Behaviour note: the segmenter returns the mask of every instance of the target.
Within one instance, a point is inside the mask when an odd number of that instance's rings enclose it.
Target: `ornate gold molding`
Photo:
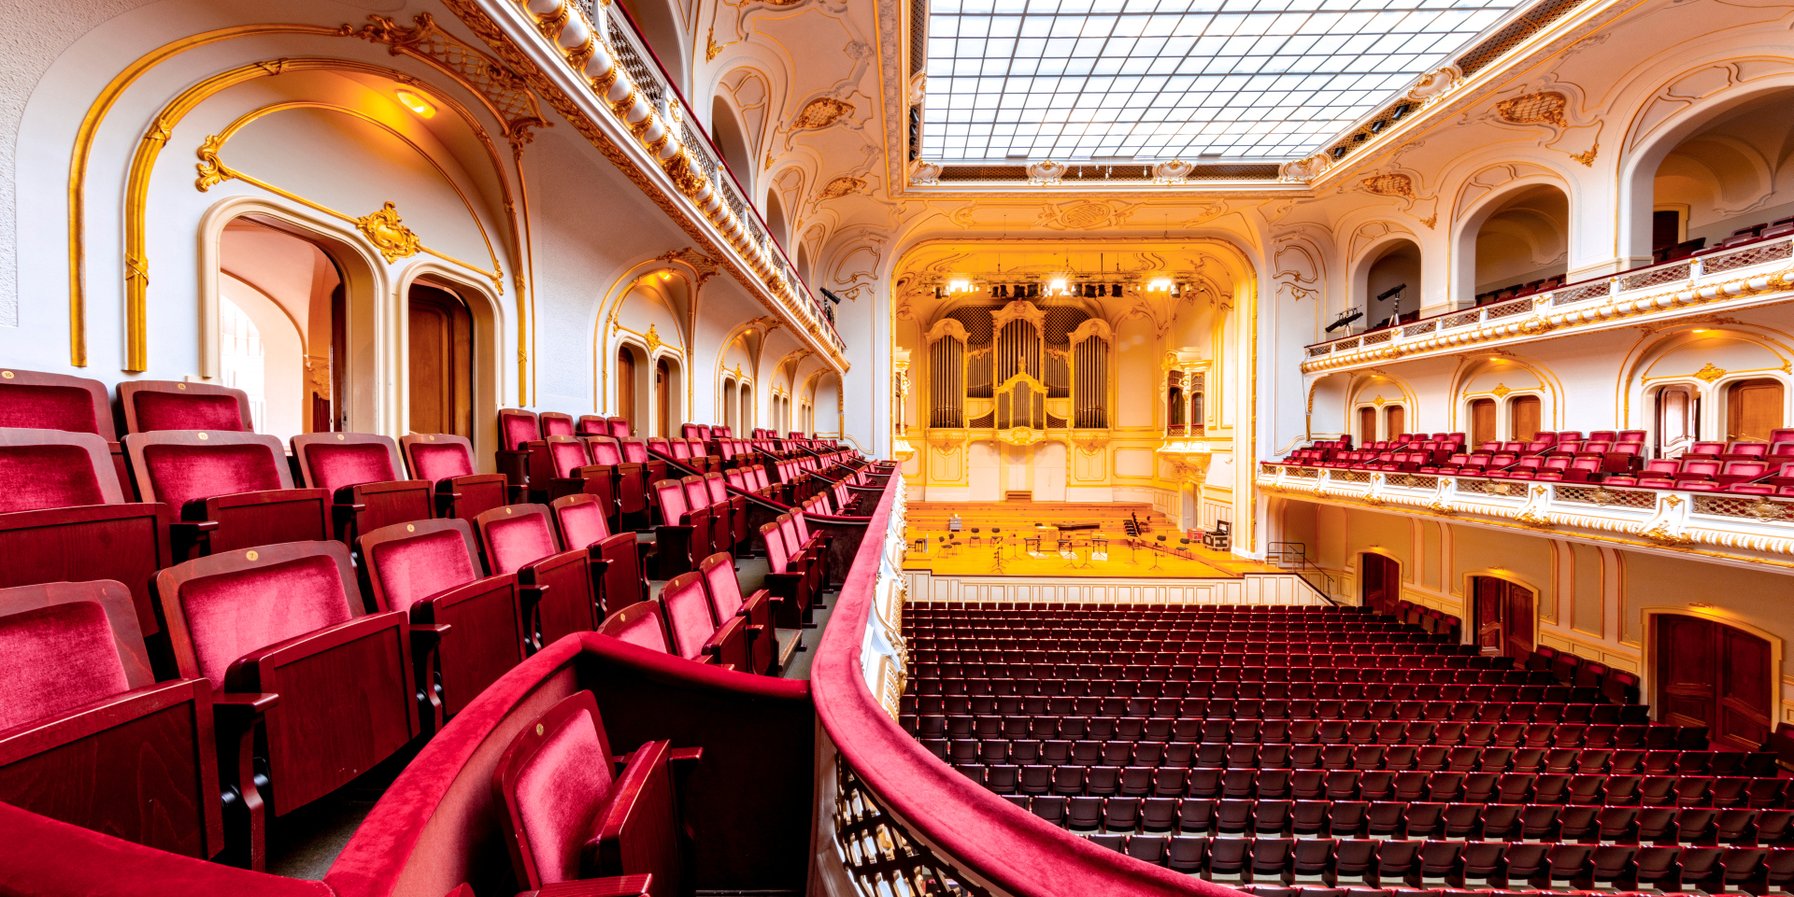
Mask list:
[[[403,258],[417,254],[421,247],[421,242],[417,235],[404,224],[393,202],[387,200],[379,211],[355,219],[356,228],[372,242],[389,264]]]

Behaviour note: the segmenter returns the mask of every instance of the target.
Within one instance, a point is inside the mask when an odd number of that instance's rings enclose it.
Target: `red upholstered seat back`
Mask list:
[[[543,412],[538,415],[539,425],[543,437],[575,436],[575,424],[571,415],[558,412]]]
[[[433,434],[424,436],[408,436],[402,441],[411,477],[435,482],[455,477],[475,474],[471,445],[465,438],[446,434]]]
[[[648,448],[644,443],[638,440],[621,441],[621,446],[625,460],[629,463],[646,463],[649,459]]]
[[[725,619],[737,615],[745,602],[730,556],[725,553],[718,553],[700,562],[699,573],[703,579],[717,616]]]
[[[616,417],[609,420],[609,432],[611,436],[619,439],[623,439],[630,436],[630,424],[627,419],[620,417]]]
[[[471,529],[465,520],[452,518],[400,524],[370,533],[361,539],[372,589],[388,610],[407,611],[419,601],[479,579],[484,574],[474,552]]]
[[[586,849],[597,833],[593,828],[614,784],[610,751],[591,691],[577,691],[550,708],[534,725],[524,725],[499,761],[495,774],[513,833],[513,853],[525,884],[530,888],[584,878],[591,863]]]
[[[701,659],[706,641],[715,633],[717,625],[712,615],[701,577],[694,571],[675,576],[663,588],[661,599],[665,607],[668,627],[676,653],[687,659]]]
[[[480,515],[478,521],[487,556],[494,573],[513,573],[525,566],[561,551],[544,506],[535,504],[521,504],[498,508]]]
[[[0,430],[0,513],[29,510],[120,503],[124,497],[104,439],[96,434],[46,430]]]
[[[553,465],[554,472],[557,477],[570,478],[574,476],[576,471],[588,463],[587,451],[583,443],[573,436],[552,436],[547,438],[547,446]]]
[[[603,510],[594,496],[584,494],[557,500],[553,509],[564,540],[569,549],[584,549],[611,536]]]
[[[599,632],[625,642],[662,653],[673,653],[667,639],[660,604],[653,601],[642,601],[630,605],[607,618],[600,627]]]
[[[119,384],[120,403],[124,406],[128,432],[139,433],[169,430],[211,430],[237,432],[253,431],[246,392],[232,388],[174,381],[135,381]]]
[[[169,618],[170,632],[185,674],[203,677],[220,687],[232,662],[257,649],[350,620],[356,615],[350,596],[360,597],[352,583],[347,548],[338,542],[296,542],[201,558],[163,571],[158,577],[158,590]]]
[[[117,437],[105,386],[100,381],[64,375],[12,370],[0,370],[0,428],[48,429],[98,434],[110,442]]]
[[[542,436],[536,413],[520,409],[500,409],[499,414],[499,426],[501,442],[505,450],[514,451],[522,450],[525,443],[538,440]]]
[[[204,432],[200,433],[137,434],[125,437],[127,445],[133,448],[140,494],[147,500],[163,501],[177,507],[187,502],[237,493],[291,488],[291,479],[277,438],[244,433]],[[141,463],[137,463],[136,448],[141,447]]]
[[[681,484],[684,489],[687,503],[692,507],[709,507],[712,503],[710,495],[702,477],[696,476],[681,477]]]
[[[714,505],[728,501],[729,497],[727,482],[721,473],[713,471],[703,475],[703,483],[709,497],[710,503]]]
[[[624,463],[621,450],[615,438],[609,437],[588,437],[586,441],[589,454],[592,463],[602,465],[614,465]]]
[[[769,567],[772,572],[780,573],[789,572],[791,557],[790,547],[786,544],[781,525],[776,521],[761,526],[761,534],[766,546]]]
[[[405,478],[400,470],[396,448],[390,438],[372,434],[321,433],[293,437],[294,454],[299,458],[308,485],[333,491],[341,488],[368,483],[401,480]]]
[[[131,687],[105,608],[96,600],[75,600],[7,612],[7,593],[41,591],[41,587],[0,590],[0,657],[6,658],[7,674],[0,678],[0,730],[43,718],[126,691]],[[128,592],[118,583],[83,583],[79,586],[114,586],[124,594],[129,620],[135,621]]]
[[[655,500],[661,511],[663,519],[670,524],[679,523],[689,510],[683,485],[680,481],[668,479],[656,481],[652,484]]]

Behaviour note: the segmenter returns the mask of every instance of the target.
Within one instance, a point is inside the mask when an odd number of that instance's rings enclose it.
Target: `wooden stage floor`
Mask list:
[[[910,546],[903,568],[947,576],[976,576],[1142,578],[1232,578],[1251,572],[1282,572],[1278,568],[1202,547],[1198,539],[1189,540],[1163,515],[1144,504],[1115,503],[1099,504],[1018,502],[965,503],[916,502],[907,508],[906,537]],[[1128,520],[1136,520],[1147,528],[1137,539],[1126,534]],[[950,530],[950,520],[957,512],[962,526],[956,534]],[[1061,525],[1084,525],[1080,528],[1061,532]]]

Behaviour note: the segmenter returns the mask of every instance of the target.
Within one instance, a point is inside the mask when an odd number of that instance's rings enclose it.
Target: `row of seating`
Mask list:
[[[1249,892],[1267,897],[1387,897],[1473,893],[1494,896],[1545,891],[1563,893],[1600,889],[1599,894],[1645,889],[1648,893],[1786,890],[1794,881],[1794,848],[1601,845],[1513,841],[1430,841],[1344,838],[1232,838],[1189,836],[1099,834],[1088,839],[1141,860],[1220,882],[1254,882]]]
[[[1508,301],[1512,299],[1521,298],[1556,289],[1564,285],[1566,279],[1562,274],[1489,290],[1475,294],[1474,306],[1480,306]]]
[[[1426,838],[1571,841],[1589,843],[1791,846],[1794,810],[1708,807],[1663,807],[1337,800],[1265,800],[1120,796],[1010,795],[1008,799],[1043,819],[1076,832],[1244,836]]]
[[[1664,775],[1684,774],[1767,777],[1779,775],[1775,753],[1714,750],[1490,747],[1470,745],[1412,744],[1262,744],[1247,742],[1210,742],[984,737],[980,738],[925,738],[922,745],[944,760],[955,763],[1144,766],[1388,770],[1433,772],[1518,772],[1564,774]]]
[[[1355,693],[1353,697],[1332,699],[1216,698],[1163,698],[1146,692],[1155,682],[1139,683],[1129,680],[989,681],[965,680],[963,694],[948,694],[940,682],[919,683],[916,692],[906,694],[910,708],[925,716],[975,713],[973,702],[981,697],[993,702],[1003,697],[1070,697],[1090,700],[1115,698],[1117,707],[1128,707],[1127,714],[1148,715],[1143,703],[1122,700],[1150,696],[1155,714],[1192,719],[1271,719],[1350,718],[1378,721],[1416,721],[1508,723],[1575,721],[1592,720],[1596,711],[1586,705],[1603,700],[1599,691],[1558,685],[1437,686],[1425,683],[1387,684],[1339,684],[1334,687]],[[1618,706],[1616,722],[1636,721],[1643,713]],[[1160,713],[1159,703],[1176,699],[1178,710],[1174,713]],[[1419,700],[1420,694],[1439,695],[1439,700]],[[1270,683],[1273,687],[1290,688],[1286,683]],[[986,690],[987,694],[972,694],[974,689]]]
[[[1418,720],[1374,721],[1358,719],[1233,719],[1205,716],[1183,718],[1067,715],[1047,718],[1016,715],[905,715],[905,721],[923,737],[996,737],[1075,740],[1081,739],[1151,742],[1277,744],[1440,745],[1482,747],[1552,747],[1627,750],[1704,750],[1705,727],[1656,723],[1616,724],[1582,724],[1553,721],[1539,724],[1505,724]],[[1534,713],[1551,713],[1546,704]]]

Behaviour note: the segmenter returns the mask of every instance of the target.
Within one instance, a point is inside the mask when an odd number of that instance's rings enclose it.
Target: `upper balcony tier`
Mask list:
[[[1305,373],[1345,370],[1402,359],[1460,352],[1471,346],[1483,348],[1605,329],[1794,298],[1794,236],[1785,235],[1567,285],[1544,292],[1479,307],[1454,311],[1307,346],[1302,368]]]
[[[694,120],[692,108],[619,4],[592,0],[497,0],[481,7],[499,13],[498,22],[533,56],[560,60],[550,65],[564,85],[569,74],[580,87],[566,94],[567,104],[555,103],[561,114],[600,125],[606,136],[625,136],[612,160],[645,176],[630,175],[672,213],[683,217],[687,230],[719,251],[725,263],[762,303],[781,317],[837,367],[846,369],[845,347],[821,298],[804,280],[700,123]]]

